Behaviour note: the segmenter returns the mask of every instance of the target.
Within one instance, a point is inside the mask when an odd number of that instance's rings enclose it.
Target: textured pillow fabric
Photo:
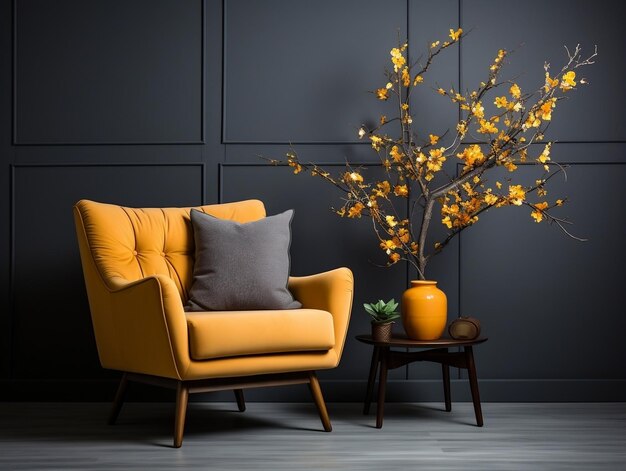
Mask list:
[[[294,212],[293,210],[244,224],[217,218],[194,209],[191,209],[191,219],[195,241],[195,261],[192,284],[189,295],[189,299],[185,306],[185,311],[213,311],[236,310],[292,309],[300,308],[301,304],[295,300],[287,288],[290,269],[291,222]]]

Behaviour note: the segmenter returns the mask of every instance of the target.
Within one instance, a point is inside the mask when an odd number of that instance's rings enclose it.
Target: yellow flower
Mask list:
[[[363,127],[360,127],[358,131],[359,140],[360,139],[361,139],[365,136],[367,132],[366,131]]]
[[[435,172],[441,170],[443,164],[446,160],[446,157],[442,154],[445,150],[444,146],[437,149],[432,149],[429,151],[429,155],[427,163],[427,167],[429,171]]]
[[[516,171],[517,167],[514,163],[510,161],[506,161],[504,164],[504,167],[510,172]]]
[[[385,252],[390,253],[390,251],[395,249],[398,248],[395,241],[393,240],[384,240],[379,243],[381,249],[387,251]]]
[[[416,77],[414,79],[413,84],[414,86],[418,84],[423,82],[424,80],[422,76],[420,75],[416,75]]]
[[[410,234],[408,230],[404,228],[400,228],[397,233],[399,238],[401,242],[405,244],[409,242],[410,238]]]
[[[474,195],[476,193],[472,186],[469,182],[466,182],[461,185],[463,189],[470,197]]]
[[[429,133],[430,144],[433,145],[437,144],[438,140],[439,142],[440,137],[436,135],[430,134]]]
[[[383,141],[381,137],[375,135],[371,135],[370,138],[372,145],[372,149],[373,147],[376,151],[380,150],[381,146],[383,143]]]
[[[505,95],[500,97],[496,97],[494,103],[498,108],[507,108],[508,106],[508,101]]]
[[[449,35],[453,42],[454,41],[458,41],[463,32],[462,28],[459,28],[459,29],[455,31],[452,29],[450,29],[450,33]]]
[[[438,88],[437,91],[440,95],[446,95],[446,91],[442,88]]]
[[[484,198],[485,203],[486,203],[489,205],[493,205],[497,203],[498,199],[498,197],[497,196],[490,193],[487,193]]]
[[[457,131],[461,137],[462,138],[464,137],[467,131],[467,125],[465,121],[460,121],[457,125],[456,130],[457,128]]]
[[[545,82],[544,89],[546,93],[550,91],[553,87],[554,88],[559,85],[559,80],[555,78],[555,79],[550,78],[549,74],[547,71],[545,74]]]
[[[538,223],[542,221],[544,216],[543,211],[548,207],[548,203],[546,202],[541,202],[543,203],[538,203],[534,205],[535,210],[531,213],[531,217],[534,218],[536,223]]]
[[[502,183],[501,183],[498,181],[496,181],[495,184],[498,189],[501,189],[502,187]]]
[[[396,185],[394,188],[394,194],[399,197],[407,197],[409,192],[408,189],[407,185]]]
[[[513,98],[518,99],[521,97],[521,90],[519,86],[515,83],[513,83],[509,90],[510,93]]]
[[[289,166],[293,167],[293,173],[296,174],[300,173],[302,171],[302,167],[299,163],[295,162],[291,162],[290,161]]]
[[[422,152],[418,152],[416,158],[416,162],[420,164],[423,164],[427,159],[426,155]]]
[[[395,145],[391,147],[390,155],[396,163],[397,162],[401,162],[402,158],[405,156],[403,152],[399,150],[399,146]]]
[[[484,162],[485,157],[480,146],[476,144],[474,144],[465,148],[462,153],[458,153],[456,156],[465,162],[467,167],[471,167],[475,165],[479,165]]]
[[[540,163],[545,164],[549,161],[550,161],[550,156],[549,158],[551,147],[551,143],[548,143],[543,150],[541,155],[537,159]]]
[[[344,180],[348,183],[353,182],[358,183],[362,183],[363,181],[363,176],[356,172],[346,172],[344,175]]]
[[[390,52],[391,56],[392,56],[391,60],[394,65],[394,71],[397,72],[401,67],[405,65],[406,61],[399,48],[393,48]]]
[[[555,106],[556,102],[556,98],[552,98],[547,101],[541,105],[540,109],[541,115],[541,119],[546,120],[551,120],[551,115],[552,111]]]
[[[472,106],[471,110],[473,115],[480,119],[484,118],[484,108],[481,103],[480,101],[479,101]]]
[[[395,252],[390,255],[390,259],[392,263],[397,263],[401,258],[401,257],[397,252],[396,254]]]
[[[528,116],[522,127],[523,130],[527,130],[528,128],[533,127],[537,128],[541,125],[541,121],[537,115],[539,113],[535,113],[531,111]]]
[[[566,91],[571,90],[576,84],[575,80],[576,74],[574,71],[569,71],[563,75],[560,85],[561,90]]]
[[[394,85],[390,82],[388,82],[385,87],[387,89],[391,89],[393,86]]]
[[[548,161],[552,160],[549,158],[551,147],[551,143],[548,143],[545,147],[541,154],[537,159],[540,163],[544,164],[544,170],[548,173],[549,169]]]
[[[391,191],[391,187],[389,182],[385,180],[385,181],[377,183],[377,187],[378,188],[374,189],[374,194],[379,197],[386,197],[389,193]]]
[[[558,206],[562,206],[564,202],[565,201],[561,199],[557,199],[555,203],[557,207]]]
[[[440,41],[434,41],[436,42],[431,43],[430,47],[434,49],[435,48],[440,44]]]
[[[523,203],[525,198],[526,192],[522,185],[509,185],[509,199],[511,203],[517,206],[521,206]]]
[[[408,103],[403,103],[401,106],[402,110],[406,111],[406,109],[407,111],[409,107]]]
[[[359,218],[361,217],[361,213],[362,211],[365,207],[362,203],[358,202],[352,206],[349,210],[348,213],[348,217],[351,218]]]
[[[378,99],[384,101],[388,99],[388,89],[384,88],[378,88],[375,93]]]
[[[387,118],[386,115],[381,115],[379,121],[381,125],[385,124],[387,122]]]
[[[442,224],[443,224],[449,229],[453,228],[452,227],[452,222],[449,216],[445,216],[442,220]]]
[[[498,128],[490,121],[484,120],[485,119],[480,119],[479,124],[480,122],[480,127],[477,131],[478,133],[489,134],[494,134],[498,132]]]
[[[386,222],[389,227],[395,227],[398,223],[395,219],[395,217],[391,215],[389,215],[385,217],[386,221]]]
[[[411,78],[410,76],[408,67],[404,67],[402,71],[402,75],[401,76],[403,83],[403,85],[408,88],[411,82]]]

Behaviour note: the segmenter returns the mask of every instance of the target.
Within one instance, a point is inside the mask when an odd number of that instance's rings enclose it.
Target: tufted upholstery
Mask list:
[[[193,232],[190,225],[190,208],[131,208],[82,200],[75,206],[81,214],[86,235],[94,261],[105,282],[114,278],[121,278],[132,282],[152,275],[165,275],[173,280],[184,304],[187,299],[192,280],[194,253]],[[249,222],[265,217],[264,205],[256,199],[237,203],[203,206],[195,208],[211,215],[240,222]]]

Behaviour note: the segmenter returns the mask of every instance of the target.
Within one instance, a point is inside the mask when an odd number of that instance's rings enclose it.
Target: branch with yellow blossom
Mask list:
[[[528,194],[535,193],[542,198],[547,195],[546,182],[565,170],[563,166],[550,174],[550,166],[559,165],[551,160],[552,142],[547,142],[535,159],[531,158],[532,144],[542,141],[559,101],[587,80],[576,76],[577,69],[594,63],[597,49],[587,58],[582,57],[579,44],[572,53],[567,49],[567,61],[555,76],[550,76],[550,65],[545,62],[541,85],[533,92],[525,94],[515,80],[499,80],[509,52],[499,49],[486,77],[475,90],[462,93],[454,89],[435,88],[438,94],[448,98],[462,112],[448,146],[441,145],[449,130],[440,135],[429,133],[422,136],[414,132],[410,97],[414,88],[423,86],[425,76],[437,56],[465,36],[462,29],[450,29],[449,40],[431,42],[425,64],[407,63],[408,43],[401,43],[390,51],[392,69],[385,70],[386,84],[372,92],[377,100],[384,101],[393,98],[396,102],[398,115],[390,118],[382,115],[377,126],[371,129],[363,125],[358,130],[359,139],[368,138],[386,173],[386,180],[366,180],[366,168],[354,168],[347,162],[345,171],[336,176],[313,163],[302,163],[293,149],[287,155],[287,163],[296,174],[304,170],[327,181],[346,194],[342,208],[334,210],[340,217],[357,218],[370,217],[380,247],[388,257],[387,267],[405,259],[416,268],[421,279],[425,279],[425,269],[430,258],[442,251],[454,237],[477,222],[480,215],[490,209],[508,206],[523,206],[531,208],[531,218],[538,223],[545,220],[557,225],[568,237],[579,239],[564,227],[571,223],[550,213],[552,209],[563,205],[566,199],[560,199],[551,204],[545,200],[533,204],[527,200]],[[495,188],[487,187],[484,174],[497,167],[503,167],[510,173],[514,173],[520,164],[543,167],[544,175],[531,186],[523,186],[506,177],[509,192],[501,192],[503,184],[496,180]],[[449,231],[444,239],[428,251],[428,236],[436,205],[440,206],[441,222]],[[493,99],[497,112],[488,117],[484,106],[488,95],[506,85],[509,89]],[[449,175],[443,167],[457,157],[464,167],[455,175]],[[392,125],[398,125],[398,137],[392,137],[381,131]],[[401,218],[398,207],[404,208],[411,198],[413,203],[406,218]]]

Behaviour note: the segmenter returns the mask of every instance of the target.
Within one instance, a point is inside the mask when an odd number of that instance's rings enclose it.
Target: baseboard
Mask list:
[[[626,379],[600,379],[544,380],[540,379],[502,380],[479,380],[481,398],[482,402],[626,402]],[[105,402],[113,400],[118,381],[110,380],[0,380],[0,401],[22,401],[29,402],[50,401]],[[387,391],[387,402],[438,402],[443,400],[442,383],[438,380],[389,380]],[[307,402],[311,400],[308,388],[303,385],[253,389],[246,391],[247,401],[270,402]],[[366,382],[353,380],[320,380],[326,402],[361,402],[364,397]],[[170,390],[132,383],[128,392],[128,400],[151,402],[174,401],[174,394]],[[451,380],[452,401],[466,402],[471,400],[467,380]],[[198,394],[191,397],[191,401],[234,401],[234,395],[228,391],[208,394]]]

